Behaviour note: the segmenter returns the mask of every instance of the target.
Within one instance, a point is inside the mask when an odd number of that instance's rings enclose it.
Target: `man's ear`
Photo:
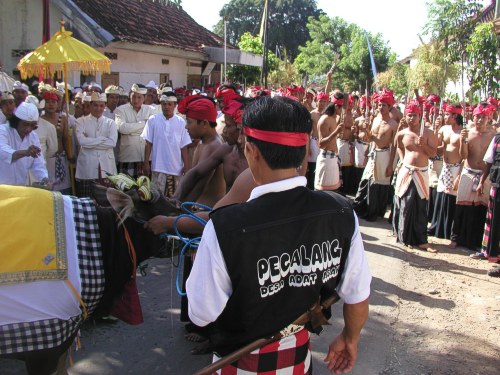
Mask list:
[[[250,142],[247,141],[245,144],[245,152],[248,158],[255,161],[258,160],[258,159],[260,155],[260,150],[258,149],[254,143]]]

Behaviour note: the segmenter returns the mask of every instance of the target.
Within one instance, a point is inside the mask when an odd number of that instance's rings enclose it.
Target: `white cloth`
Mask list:
[[[103,116],[104,116],[114,121],[115,121],[115,112],[112,112],[106,105],[104,112],[103,111]]]
[[[495,137],[493,137],[488,147],[484,156],[483,161],[484,161],[490,164],[493,164],[494,160],[495,146]]]
[[[91,115],[77,118],[76,127],[76,133],[80,149],[77,161],[76,176],[77,179],[96,179],[99,177],[98,172],[98,166],[100,165],[103,177],[105,173],[116,174],[116,166],[113,148],[116,146],[118,134],[116,125],[114,121],[106,117],[102,116],[98,119]]]
[[[212,221],[210,220],[205,227],[197,252],[196,258],[190,275],[187,281],[186,288],[189,300],[188,306],[190,319],[197,325],[204,326],[216,320],[223,310],[232,292],[232,286]],[[357,217],[355,215],[355,228],[343,275],[337,288],[338,293],[345,303],[354,304],[365,300],[370,294],[371,275],[365,254]],[[252,190],[249,201],[268,193],[285,191],[300,186],[306,186],[307,181],[305,177],[300,176],[256,187]]]
[[[6,117],[0,109],[0,124],[3,124],[8,122],[7,118]]]
[[[39,138],[40,143],[43,154],[46,162],[51,157],[57,152],[58,148],[58,143],[57,132],[55,126],[46,120],[40,117],[38,121],[38,127],[35,131]]]
[[[64,280],[54,280],[50,281],[39,281],[0,286],[0,325],[56,318],[65,320],[81,314],[79,303],[75,295]],[[72,200],[67,196],[63,196],[64,203],[68,274],[68,279],[80,295],[81,293],[81,280],[78,265],[78,260],[75,227]]]
[[[308,160],[308,162],[315,163],[316,163],[317,159],[317,155],[318,156],[320,151],[319,142],[317,137],[310,136],[310,152]]]
[[[40,181],[45,178],[49,178],[43,154],[38,157],[34,158],[30,156],[20,158],[12,162],[12,156],[15,151],[28,149],[32,145],[41,148],[38,136],[35,132],[31,132],[22,139],[16,129],[7,124],[0,124],[0,184],[5,184],[23,186],[27,185],[28,177],[28,171],[32,172],[36,180]]]
[[[145,140],[152,144],[151,158],[152,164],[152,171],[176,176],[180,176],[183,168],[183,163],[181,155],[181,149],[192,143],[191,139],[185,127],[187,123],[181,117],[174,115],[168,119],[161,113],[153,116],[148,120],[141,136]]]
[[[150,105],[143,105],[137,113],[129,102],[128,103],[118,107],[115,111],[115,120],[120,134],[119,157],[119,162],[136,162],[143,161],[144,157],[145,142],[141,135],[147,120],[156,113]]]

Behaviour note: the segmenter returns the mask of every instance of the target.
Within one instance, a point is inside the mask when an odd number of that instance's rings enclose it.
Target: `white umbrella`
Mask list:
[[[0,71],[0,91],[2,92],[7,91],[12,92],[13,85],[15,81],[15,80],[6,73],[2,71]]]

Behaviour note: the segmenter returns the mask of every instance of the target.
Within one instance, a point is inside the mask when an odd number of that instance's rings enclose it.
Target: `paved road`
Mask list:
[[[190,374],[212,361],[210,355],[194,356],[189,353],[194,344],[185,341],[183,325],[179,321],[179,298],[175,291],[174,281],[176,269],[168,258],[149,260],[148,276],[138,278],[145,323],[139,326],[129,326],[120,322],[113,325],[86,326],[82,331],[83,349],[73,354],[75,365],[68,371],[72,375],[97,374],[101,375],[144,374]],[[407,276],[408,254],[395,245],[393,239],[388,237],[389,225],[384,221],[372,222],[368,228],[362,220],[361,229],[373,276],[370,317],[363,331],[359,349],[359,359],[352,374],[439,374],[443,373],[460,374],[459,368],[441,372],[435,358],[427,358],[426,353],[406,353],[411,360],[400,357],[405,350],[404,337],[397,332],[397,326],[401,324],[401,303],[419,298],[416,293],[404,286]],[[323,334],[312,339],[314,374],[328,374],[322,361],[326,354],[328,343],[342,327],[342,317],[341,304],[334,306],[334,318]],[[0,360],[0,375],[24,374],[21,365],[13,361]],[[423,364],[427,370],[422,372]]]

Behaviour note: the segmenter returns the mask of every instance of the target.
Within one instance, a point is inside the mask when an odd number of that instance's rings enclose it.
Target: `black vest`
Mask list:
[[[298,187],[278,193],[269,193],[245,203],[222,208],[213,212],[211,216],[233,288],[233,292],[220,316],[215,322],[211,340],[216,352],[224,355],[252,341],[275,333],[292,323],[322,296],[329,296],[339,283],[349,251],[355,225],[352,208],[346,199],[336,193],[314,192],[304,187]]]
[[[493,163],[490,170],[490,179],[492,183],[492,185],[496,187],[500,187],[500,133],[497,133],[494,139],[494,158]]]

